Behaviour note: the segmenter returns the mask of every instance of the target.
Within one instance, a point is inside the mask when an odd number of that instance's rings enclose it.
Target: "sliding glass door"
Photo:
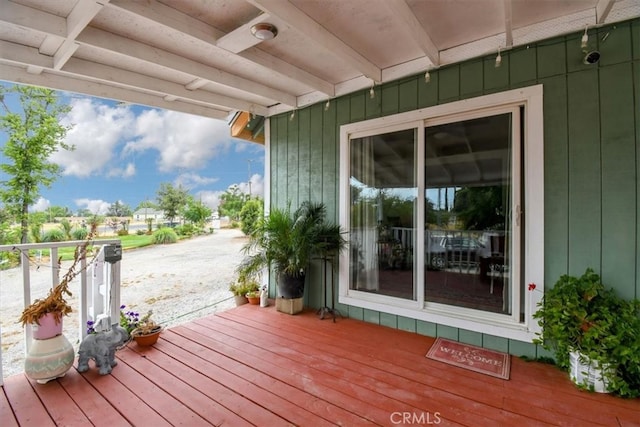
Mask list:
[[[424,168],[425,174],[425,279],[425,301],[499,313],[510,314],[513,277],[519,271],[513,267],[517,257],[519,224],[514,223],[513,206],[519,206],[520,168],[520,148],[519,109],[500,114],[451,120],[428,121],[425,130]]]

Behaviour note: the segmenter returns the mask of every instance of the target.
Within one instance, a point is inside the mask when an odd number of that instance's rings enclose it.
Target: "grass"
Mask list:
[[[100,240],[119,239],[121,242],[123,250],[139,248],[151,245],[153,244],[153,236],[149,235],[132,235],[120,236],[98,237],[95,241],[98,246],[100,244]],[[63,261],[73,260],[75,249],[75,247],[58,248],[58,256],[62,258]],[[46,249],[41,251],[43,256],[49,256],[49,250]]]

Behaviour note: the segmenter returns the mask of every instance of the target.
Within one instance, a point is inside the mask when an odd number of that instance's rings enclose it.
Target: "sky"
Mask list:
[[[232,184],[237,184],[243,192],[248,193],[248,181],[251,176],[251,194],[263,197],[264,157],[264,146],[231,137],[227,121],[213,119],[63,92],[57,92],[59,99],[73,108],[62,120],[63,124],[72,126],[64,141],[76,148],[72,151],[57,151],[49,159],[61,167],[61,175],[50,188],[41,188],[41,197],[30,211],[46,211],[49,206],[67,206],[73,213],[85,208],[96,214],[105,214],[110,205],[117,201],[127,204],[133,211],[143,200],[155,201],[161,183],[184,186],[198,200],[215,210],[218,206],[220,197]],[[17,98],[6,96],[5,101],[13,111],[21,111]],[[4,147],[8,138],[6,132],[0,131],[0,146]],[[0,153],[0,164],[10,161]],[[0,180],[5,180],[7,176],[0,173]]]

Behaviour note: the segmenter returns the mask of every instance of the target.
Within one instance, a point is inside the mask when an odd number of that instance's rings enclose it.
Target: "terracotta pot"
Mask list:
[[[260,302],[260,297],[258,296],[256,297],[247,297],[248,303],[254,305],[258,305]]]
[[[162,326],[157,326],[152,333],[144,335],[133,335],[133,338],[139,346],[150,346],[156,343],[162,330]]]
[[[44,340],[52,338],[62,334],[62,330],[63,326],[62,321],[62,316],[58,322],[56,321],[54,313],[47,313],[38,319],[38,323],[32,324],[32,335],[33,339],[40,340]]]

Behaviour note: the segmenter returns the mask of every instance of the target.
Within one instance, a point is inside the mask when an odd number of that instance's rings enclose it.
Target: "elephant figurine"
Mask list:
[[[100,375],[106,375],[111,373],[113,367],[117,365],[115,358],[115,353],[117,348],[122,346],[129,341],[129,334],[125,329],[118,325],[113,325],[110,331],[94,333],[86,336],[81,343],[78,354],[79,354],[77,371],[81,372],[85,372],[89,370],[88,359],[93,359]]]

